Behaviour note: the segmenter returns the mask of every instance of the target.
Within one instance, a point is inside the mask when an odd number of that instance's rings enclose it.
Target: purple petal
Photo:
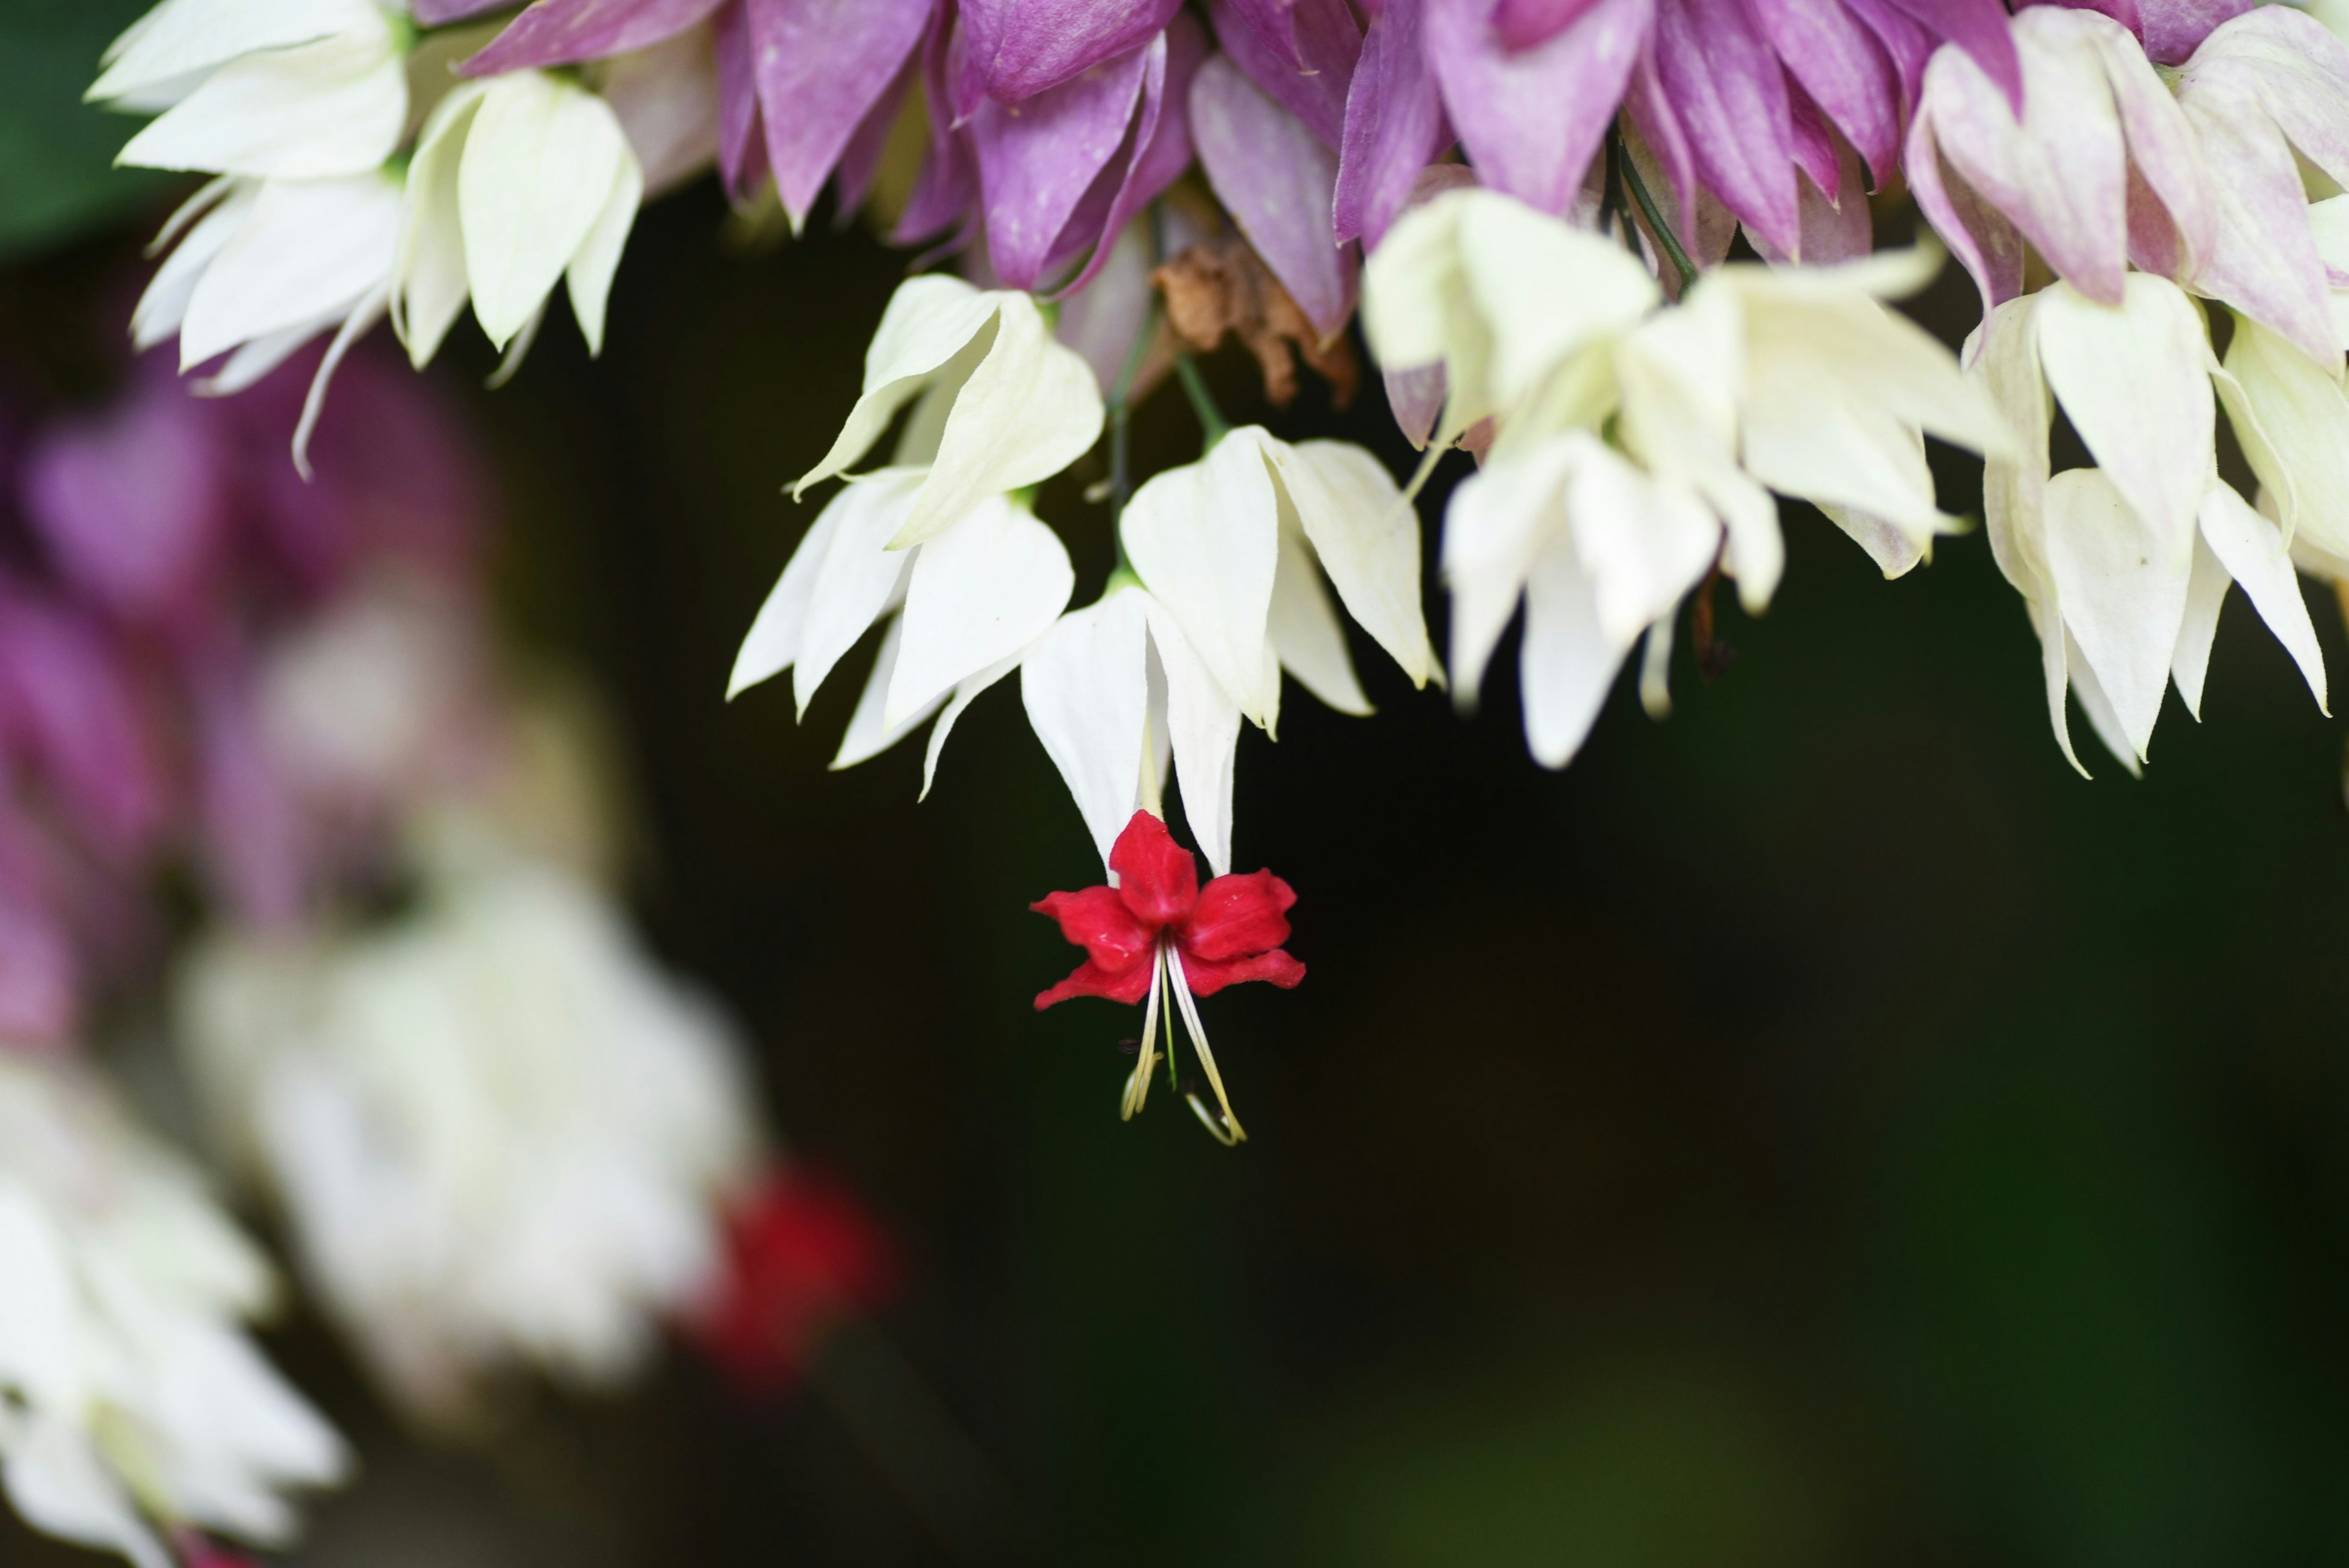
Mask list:
[[[1410,197],[1413,182],[1451,140],[1436,80],[1426,58],[1423,0],[1389,0],[1367,29],[1349,91],[1333,205],[1333,234],[1339,242],[1358,238],[1374,247]]]
[[[131,865],[151,847],[164,824],[168,804],[158,758],[131,677],[113,647],[90,624],[71,610],[11,593],[0,618],[0,729],[9,751],[36,766],[58,808],[98,853],[117,866]]]
[[[2141,267],[2179,280],[2189,275],[2215,241],[2217,201],[2204,151],[2175,97],[2144,56],[2136,40],[2116,27],[2103,27],[2095,41],[2120,121],[2129,162],[2127,204],[2130,253]]]
[[[2320,363],[2338,365],[2342,353],[2331,316],[2327,271],[2307,221],[2305,192],[2292,150],[2254,99],[2221,84],[2189,83],[2182,107],[2216,175],[2216,225],[2207,254],[2192,281],[2196,290],[2221,300],[2286,336]]]
[[[1513,51],[1538,46],[1573,24],[1596,5],[1599,0],[1498,0],[1491,21],[1503,46]]]
[[[1340,331],[1354,305],[1357,266],[1352,250],[1333,244],[1330,219],[1337,173],[1336,158],[1300,121],[1252,84],[1229,59],[1217,55],[1202,67],[1191,89],[1191,116],[1200,161],[1213,189],[1245,236],[1326,340]]]
[[[425,27],[438,26],[497,9],[510,4],[512,0],[414,0],[412,13],[416,22]]]
[[[1282,7],[1288,28],[1280,46],[1275,46],[1248,21],[1247,0],[1210,0],[1210,15],[1224,51],[1249,79],[1289,110],[1329,147],[1337,148],[1342,139],[1349,88],[1362,45],[1361,30],[1344,0],[1292,0]]]
[[[769,171],[759,105],[753,48],[747,6],[731,3],[718,15],[714,41],[719,91],[719,170],[727,192],[738,201],[749,196]]]
[[[202,681],[196,696],[197,762],[202,849],[207,873],[227,903],[249,924],[280,926],[298,917],[305,908],[311,879],[311,844],[294,793],[269,749],[246,682],[218,674]]]
[[[1824,113],[1790,75],[1786,80],[1795,165],[1832,202],[1839,199],[1841,192],[1841,162],[1836,135]]]
[[[477,77],[574,63],[647,47],[685,31],[708,17],[723,0],[536,0],[481,51],[461,65],[461,74]]]
[[[1003,104],[1018,103],[1136,49],[1164,29],[1178,9],[1182,0],[962,0],[961,12],[969,59],[988,96]]]
[[[956,127],[950,115],[940,107],[950,101],[951,85],[959,67],[961,35],[942,15],[926,39],[922,52],[923,88],[928,110],[929,141],[912,192],[890,238],[893,244],[908,245],[934,239],[952,229],[959,231],[950,248],[959,249],[967,243],[974,218],[978,189],[977,164],[969,133]]]
[[[2023,69],[2006,11],[2000,0],[1887,0],[1890,5],[1912,18],[1937,37],[1953,43],[1971,56],[2005,97],[2011,109],[2020,114],[2023,100]]]
[[[2253,9],[2259,0],[2138,0],[2141,25],[2138,28],[2147,56],[2157,63],[2174,66],[2184,63],[2216,27]]]
[[[864,203],[876,182],[894,127],[919,73],[918,62],[910,58],[868,111],[843,150],[836,169],[837,221],[845,224]]]
[[[1655,57],[1661,83],[1689,139],[1699,177],[1743,222],[1784,253],[1799,245],[1799,218],[1793,168],[1794,148],[1785,71],[1741,0],[1656,0]]]
[[[1415,449],[1424,450],[1440,415],[1446,390],[1446,379],[1441,362],[1398,371],[1382,371],[1382,379],[1392,411],[1400,431]]]
[[[910,57],[931,16],[931,0],[744,0],[768,157],[783,206],[795,230],[801,226],[852,136]]]
[[[1843,165],[1837,182],[1849,194],[1838,203],[1809,176],[1808,170],[1798,182],[1801,219],[1801,263],[1813,265],[1826,265],[1866,257],[1873,249],[1872,214],[1863,194],[1864,172],[1857,153],[1846,143],[1834,149]],[[1769,261],[1779,264],[1796,259],[1775,252],[1756,236],[1756,249]]]
[[[1537,47],[1513,55],[1504,51],[1486,22],[1489,0],[1426,0],[1426,50],[1450,117],[1485,185],[1512,194],[1547,212],[1562,214],[1571,208],[1656,18],[1655,0],[1600,0],[1568,27]]]
[[[1012,106],[988,100],[974,111],[969,127],[977,152],[990,254],[996,274],[1006,287],[1030,288],[1040,279],[1054,246],[1084,195],[1123,143],[1142,92],[1150,50],[1138,47],[1092,71]]]
[[[1894,0],[1843,0],[1844,7],[1865,26],[1890,59],[1899,88],[1899,124],[1908,124],[1920,99],[1924,71],[1940,40],[1909,16],[1895,7]]]
[[[220,423],[211,410],[171,379],[150,379],[137,395],[94,417],[49,426],[27,452],[21,490],[25,514],[67,584],[118,617],[150,625],[181,619],[208,598],[211,572],[228,531],[230,498]]]
[[[1694,158],[1686,131],[1661,85],[1654,57],[1653,39],[1638,60],[1627,87],[1623,111],[1668,184],[1677,211],[1677,236],[1684,245],[1697,221],[1698,183]]]
[[[1894,171],[1903,129],[1899,81],[1885,47],[1856,14],[1838,4],[1818,4],[1814,0],[1752,0],[1755,18],[1791,76],[1860,153],[1879,186]]]
[[[1132,140],[1142,150],[1131,159],[1104,209],[1095,213],[1096,192],[1090,192],[1063,236],[1061,250],[1044,269],[1049,274],[1091,247],[1092,256],[1084,269],[1060,292],[1062,296],[1085,287],[1109,260],[1117,239],[1132,218],[1177,180],[1194,159],[1189,93],[1208,50],[1204,30],[1189,13],[1180,13],[1149,49],[1140,112]],[[1113,162],[1095,184],[1104,190],[1117,166]]]
[[[1983,202],[1962,180],[1944,170],[1930,116],[1920,114],[1912,120],[1902,164],[1919,209],[1976,281],[1982,298],[1985,322],[1997,305],[2020,295],[2024,282],[2025,245],[2020,232],[1998,210]]]

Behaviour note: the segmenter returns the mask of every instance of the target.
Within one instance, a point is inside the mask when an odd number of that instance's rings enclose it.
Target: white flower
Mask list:
[[[922,792],[926,795],[946,738],[968,704],[1017,665],[1021,653],[1053,623],[1069,600],[1075,581],[1067,551],[1054,532],[1013,498],[984,499],[954,524],[907,548],[895,545],[925,490],[926,469],[895,466],[851,482],[825,506],[791,559],[747,634],[730,680],[729,697],[792,667],[797,708],[801,715],[838,661],[877,619],[903,607],[890,626],[833,767],[848,767],[886,750],[945,707],[929,742]]]
[[[432,879],[417,911],[373,932],[287,947],[215,939],[198,950],[182,977],[178,1005],[193,1066],[223,1137],[264,1173],[287,1217],[305,1272],[396,1397],[419,1416],[460,1415],[481,1378],[522,1362],[595,1385],[628,1375],[654,1344],[658,1319],[691,1301],[719,1262],[713,1201],[756,1152],[737,1044],[718,1014],[653,966],[605,896],[564,872],[488,851],[474,840],[466,865]]]
[[[353,174],[378,169],[392,154],[403,132],[409,106],[404,60],[412,29],[406,17],[370,0],[165,0],[114,42],[87,98],[129,109],[165,109],[123,148],[119,163],[293,180]]]
[[[1185,815],[1194,837],[1217,876],[1229,872],[1234,763],[1242,711],[1191,645],[1171,611],[1144,587],[1115,581],[1099,602],[1062,617],[1021,662],[1022,698],[1031,726],[1063,777],[1107,866],[1111,850],[1138,808],[1158,812],[1170,761],[1181,778]]]
[[[2128,274],[2121,306],[2100,306],[2063,282],[2000,306],[1968,350],[1973,371],[2023,440],[2021,452],[1985,469],[1985,520],[2001,569],[2024,597],[2041,640],[2051,722],[2064,755],[2084,774],[2069,738],[2064,695],[2075,691],[2098,735],[2132,773],[2145,758],[2166,687],[2172,682],[2197,718],[2212,638],[2229,585],[2238,584],[2302,669],[2321,708],[2327,699],[2323,662],[2288,552],[2289,530],[2255,511],[2216,473],[2214,374],[2251,464],[2313,541],[2331,548],[2324,524],[2338,504],[2307,483],[2337,472],[2342,459],[2322,441],[2349,429],[2349,408],[2328,433],[2295,369],[2338,405],[2340,388],[2289,343],[2254,322],[2240,318],[2225,371],[2213,362],[2200,308],[2173,284],[2147,274]],[[2098,466],[2051,474],[2047,435],[2058,402]]]
[[[225,364],[199,386],[206,394],[233,395],[260,379],[324,331],[336,334],[314,379],[295,438],[295,461],[306,472],[305,446],[335,369],[349,346],[384,315],[400,223],[401,192],[397,175],[373,170],[335,178],[253,180],[225,175],[204,187],[166,225],[156,245],[178,240],[132,313],[133,342],[142,350],[177,335],[182,371],[227,354]]]
[[[795,498],[819,481],[845,472],[872,448],[901,409],[915,402],[895,456],[897,463],[926,465],[924,479],[892,546],[904,549],[948,529],[987,499],[1040,483],[1081,456],[1098,440],[1105,416],[1099,387],[1083,357],[1054,340],[1034,300],[1019,291],[984,291],[945,275],[924,275],[903,283],[893,296],[867,352],[862,393],[826,457],[792,487]]]
[[[17,1512],[36,1529],[160,1568],[171,1562],[158,1533],[192,1526],[275,1545],[290,1538],[295,1520],[282,1490],[338,1480],[347,1467],[344,1448],[330,1428],[264,1360],[241,1325],[269,1304],[274,1283],[261,1255],[217,1209],[191,1171],[127,1122],[105,1094],[67,1064],[0,1053],[0,1477]]]
[[[442,99],[427,119],[409,166],[391,308],[396,328],[419,368],[433,356],[469,296],[484,334],[507,355],[509,371],[530,344],[554,286],[564,282],[590,352],[600,351],[609,290],[645,190],[642,168],[611,105],[584,86],[533,69],[462,84]]]
[[[1156,474],[1136,491],[1123,514],[1119,530],[1133,568],[1247,717],[1269,731],[1277,721],[1283,667],[1330,706],[1355,715],[1369,712],[1320,574],[1325,569],[1349,610],[1421,687],[1438,673],[1420,609],[1420,545],[1415,514],[1390,475],[1371,453],[1350,443],[1324,441],[1291,445],[1252,425],[1226,433],[1200,461]]]

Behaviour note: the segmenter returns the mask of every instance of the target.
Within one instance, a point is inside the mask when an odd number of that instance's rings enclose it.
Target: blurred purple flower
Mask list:
[[[1366,247],[1374,247],[1408,201],[1419,174],[1454,140],[1423,42],[1423,0],[1387,0],[1366,31],[1347,96],[1338,177],[1333,196],[1333,234],[1340,242],[1360,237]]]
[[[0,585],[0,747],[21,787],[28,773],[37,774],[53,808],[110,865],[129,867],[151,850],[166,823],[171,805],[150,718],[126,659],[90,619],[78,609],[14,583]]]
[[[1332,245],[1330,216],[1338,159],[1299,119],[1254,84],[1226,56],[1207,59],[1191,87],[1191,120],[1201,162],[1211,186],[1243,234],[1326,341],[1342,330],[1356,301],[1357,261],[1353,245]]]

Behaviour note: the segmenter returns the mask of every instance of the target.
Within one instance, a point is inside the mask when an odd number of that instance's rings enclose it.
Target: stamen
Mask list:
[[[1124,1086],[1121,1113],[1122,1119],[1130,1120],[1144,1105],[1156,1059],[1157,1034],[1165,980],[1165,968],[1163,951],[1154,955],[1152,982],[1146,1004],[1144,1024],[1137,1063]]]
[[[1245,1140],[1247,1136],[1233,1112],[1202,1023],[1183,971],[1180,956],[1169,944],[1164,952],[1170,986],[1195,1050],[1220,1107],[1223,1127],[1220,1131],[1195,1094],[1188,1096],[1194,1110],[1211,1133],[1228,1147]]]

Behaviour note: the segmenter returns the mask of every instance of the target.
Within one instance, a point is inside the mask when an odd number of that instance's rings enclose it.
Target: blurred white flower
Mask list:
[[[469,297],[483,333],[508,356],[508,371],[526,351],[554,286],[563,282],[591,353],[600,351],[609,290],[646,188],[643,169],[610,102],[583,86],[543,71],[527,70],[465,83],[444,97],[427,119],[409,169],[391,306],[395,327],[419,368],[431,358]]]
[[[129,1123],[104,1092],[67,1063],[0,1053],[0,1477],[17,1512],[36,1529],[159,1568],[171,1561],[160,1538],[179,1528],[205,1528],[267,1545],[285,1542],[296,1522],[283,1490],[340,1480],[347,1462],[335,1432],[264,1360],[242,1325],[269,1304],[274,1285],[263,1258],[215,1206],[191,1171]]]
[[[605,895],[565,871],[500,854],[469,839],[462,864],[435,867],[414,910],[370,931],[274,944],[215,936],[187,962],[177,994],[182,1037],[219,1136],[284,1208],[305,1276],[403,1406],[423,1418],[462,1417],[484,1377],[524,1363],[588,1385],[608,1385],[634,1371],[655,1343],[659,1324],[705,1290],[719,1258],[715,1204],[721,1189],[749,1174],[758,1148],[738,1044],[719,1013],[654,965]]]
[[[126,144],[118,161],[140,166],[287,179],[308,179],[374,171],[392,155],[404,128],[409,106],[404,59],[414,31],[404,12],[368,0],[164,0],[117,39],[105,54],[103,72],[86,95],[88,99],[131,110],[164,111]]]

